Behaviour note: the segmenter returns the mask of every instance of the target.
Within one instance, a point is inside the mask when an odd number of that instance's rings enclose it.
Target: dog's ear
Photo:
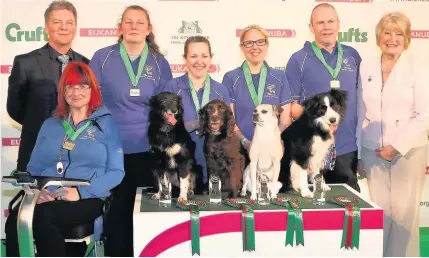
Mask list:
[[[232,137],[234,136],[234,132],[236,125],[235,119],[231,108],[229,105],[224,105],[226,106],[226,110],[225,112],[226,116],[227,128],[227,137]]]
[[[157,96],[159,95],[156,95],[152,96],[149,100],[149,104],[150,108],[154,108],[157,104]]]
[[[202,136],[206,134],[207,114],[207,110],[208,104],[207,104],[201,108],[198,113],[199,117],[199,126],[197,129],[197,131],[198,135]]]
[[[180,95],[176,95],[177,100],[178,114],[176,115],[176,119],[179,120],[183,120],[184,109],[183,104],[182,97]]]
[[[278,117],[283,111],[283,108],[279,105],[273,105],[273,113],[276,114],[274,115]]]
[[[341,117],[344,118],[344,115],[346,111],[347,107],[348,94],[346,91],[340,90],[333,90],[335,89],[331,90],[331,96],[340,107],[341,112]]]

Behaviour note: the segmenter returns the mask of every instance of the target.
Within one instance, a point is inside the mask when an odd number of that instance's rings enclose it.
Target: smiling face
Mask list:
[[[89,85],[83,84],[81,85],[66,85],[64,88],[64,93],[65,99],[68,104],[70,108],[74,108],[78,109],[88,105],[91,97],[91,88]]]
[[[329,6],[320,6],[314,10],[312,15],[311,22],[309,26],[315,38],[315,42],[320,46],[328,47],[334,45],[335,45],[337,39],[339,28],[339,22],[336,10]]]
[[[198,79],[202,78],[206,78],[210,68],[212,59],[211,56],[210,49],[209,45],[205,42],[192,42],[188,44],[185,58],[185,65],[188,72],[192,78]]]
[[[45,25],[45,31],[48,35],[50,44],[58,47],[71,45],[76,33],[76,20],[74,14],[70,11],[66,9],[59,9],[57,10],[52,10],[49,15],[47,22]]]
[[[380,48],[384,54],[393,55],[400,55],[405,48],[405,37],[403,32],[396,26],[392,24],[388,24],[384,29],[379,36],[379,41],[378,43]]]
[[[241,49],[247,61],[253,64],[259,64],[265,60],[268,50],[268,38],[260,31],[256,29],[251,29],[246,31],[244,36],[242,38]]]

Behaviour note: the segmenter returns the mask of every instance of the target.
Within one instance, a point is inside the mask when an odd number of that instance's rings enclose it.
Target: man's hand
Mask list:
[[[392,161],[395,157],[395,156],[399,154],[399,153],[392,145],[388,145],[388,146],[380,148],[376,150],[376,156],[381,158],[387,161]]]

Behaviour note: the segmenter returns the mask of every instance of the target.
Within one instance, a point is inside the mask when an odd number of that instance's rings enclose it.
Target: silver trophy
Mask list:
[[[271,194],[268,186],[269,184],[269,179],[267,175],[266,175],[263,174],[258,177],[258,186],[259,184],[258,191],[258,204],[261,205],[269,205],[270,203],[270,196]]]
[[[210,175],[209,182],[209,200],[210,204],[216,205],[220,205],[221,203],[222,198],[221,193],[221,181],[220,176],[212,174],[214,175]]]
[[[160,186],[160,191],[159,206],[162,207],[171,207],[171,190],[172,188],[171,183],[168,177],[166,176],[163,177],[165,178],[161,178],[159,188]]]
[[[313,204],[316,205],[325,205],[326,201],[326,195],[323,185],[324,187],[325,183],[323,175],[319,174],[318,174],[314,177],[313,188]]]

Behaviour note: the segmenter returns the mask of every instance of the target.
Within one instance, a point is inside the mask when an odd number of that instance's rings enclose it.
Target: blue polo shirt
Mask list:
[[[119,128],[125,154],[145,152],[149,150],[149,146],[147,133],[149,122],[149,100],[154,94],[157,89],[173,77],[171,71],[168,61],[163,57],[150,50],[140,78],[137,87],[140,91],[140,96],[130,96],[130,91],[133,87],[125,66],[121,57],[120,52],[119,43],[96,51],[90,63],[92,69],[100,86],[103,102],[111,112]],[[140,57],[131,62],[134,72],[136,75]]]
[[[242,67],[242,65],[234,70],[227,72],[224,76],[222,83],[228,87],[231,99],[231,103],[234,103],[234,110],[236,122],[237,125],[240,130],[247,139],[252,140],[255,126],[252,118],[255,107],[249,91]],[[265,61],[264,63],[267,67],[267,76],[264,94],[262,100],[262,104],[269,104],[282,106],[293,101],[288,81],[284,72],[269,67]],[[260,74],[252,74],[253,83],[255,87],[255,91],[258,92],[259,80]]]
[[[165,86],[160,88],[159,92],[165,91],[174,93],[182,97],[182,100],[184,108],[184,121],[185,123],[189,121],[197,120],[198,116],[192,97],[189,84],[189,78],[187,72],[185,74],[179,77],[173,79],[168,82]],[[202,166],[203,170],[203,182],[206,183],[208,182],[207,173],[207,166],[203,151],[204,141],[204,137],[201,137],[196,134],[196,130],[190,133],[192,139],[196,144],[195,158],[197,163]],[[229,93],[225,85],[219,83],[211,78],[210,82],[211,90],[209,96],[209,101],[216,99],[223,100],[228,106],[230,103],[230,98]],[[203,97],[204,88],[201,88],[197,93],[198,98],[200,104]]]
[[[287,64],[285,72],[290,85],[293,98],[301,104],[307,99],[316,94],[331,91],[330,84],[332,76],[319,59],[315,55],[310,42],[307,41],[302,49],[292,55]],[[341,44],[343,51],[343,60],[341,68],[337,78],[340,82],[340,89],[348,92],[348,96],[347,109],[344,120],[340,123],[335,136],[336,140],[336,149],[338,155],[349,153],[357,150],[356,141],[357,113],[357,90],[359,86],[359,69],[361,58],[357,51],[352,47]],[[338,50],[336,45],[332,54],[324,49],[321,50],[327,64],[334,69],[336,66]]]

